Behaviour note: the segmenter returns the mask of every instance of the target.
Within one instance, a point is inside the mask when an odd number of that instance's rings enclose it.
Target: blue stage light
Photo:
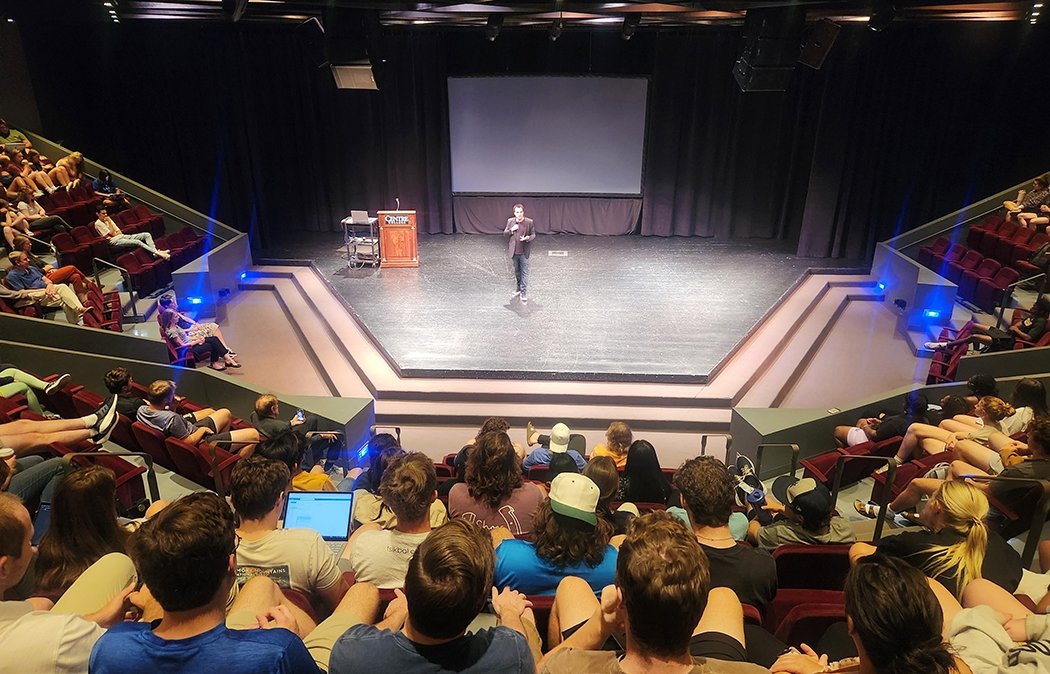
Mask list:
[[[202,304],[202,298],[198,297],[187,297],[188,301],[190,304],[197,305]]]
[[[941,316],[941,312],[939,310],[925,309],[923,312],[923,317],[928,318],[938,318]]]
[[[243,280],[247,277],[247,272],[242,272],[239,277],[242,281]]]
[[[883,291],[887,288],[886,287],[885,283],[878,281],[877,283],[876,281],[876,286],[879,291]]]

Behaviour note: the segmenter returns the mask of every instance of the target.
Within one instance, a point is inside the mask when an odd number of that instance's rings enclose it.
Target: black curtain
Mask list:
[[[1049,168],[1047,29],[1022,23],[896,24],[877,35],[860,26],[845,27],[821,72],[799,66],[788,93],[740,93],[729,71],[741,45],[739,29],[642,31],[627,43],[614,30],[568,30],[554,43],[541,31],[506,30],[492,43],[478,30],[385,30],[379,92],[336,90],[323,56],[323,37],[314,25],[236,24],[130,21],[114,24],[64,20],[60,14],[35,15],[27,2],[19,22],[45,134],[185,203],[252,234],[255,247],[310,231],[334,231],[351,208],[416,208],[423,232],[454,232],[447,135],[446,77],[467,74],[644,74],[651,78],[641,225],[642,235],[780,239],[797,244],[801,256],[862,258],[870,255],[875,241],[930,220]],[[71,60],[69,44],[80,50]]]

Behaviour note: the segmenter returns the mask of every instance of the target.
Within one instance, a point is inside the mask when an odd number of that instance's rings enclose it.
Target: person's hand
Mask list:
[[[326,440],[333,442],[338,439],[338,435],[334,433],[320,433],[319,435]]]
[[[275,605],[256,616],[258,627],[262,629],[283,628],[297,634],[299,630],[299,626],[295,618],[286,606]]]
[[[127,586],[96,612],[84,617],[104,628],[108,628],[114,624],[123,620],[127,610],[130,606],[129,597],[135,588],[136,581],[132,580]]]
[[[204,343],[204,341],[201,337],[201,339],[198,339],[190,341],[189,344],[191,346],[199,345]]]
[[[1028,636],[1026,626],[1026,618],[1006,618],[1003,624],[1004,629],[1013,641],[1022,643],[1028,641]]]
[[[408,607],[407,600],[402,590],[395,588],[395,599],[388,604],[383,616],[383,622],[390,621],[397,626],[395,630],[403,626],[408,614]]]
[[[137,611],[139,615],[139,620],[149,622],[161,618],[163,614],[163,610],[146,585],[142,585],[140,589],[131,593],[128,598],[130,603]]]
[[[800,644],[801,652],[793,648],[780,656],[770,669],[773,673],[782,672],[793,674],[813,674],[825,671],[829,658],[825,655],[818,656],[807,644]]]
[[[49,264],[45,264],[44,268],[43,269],[44,273],[48,273],[54,270],[53,266]]]
[[[784,512],[786,508],[784,505],[776,501],[767,499],[766,504],[762,508],[762,509],[775,514]]]
[[[603,633],[610,634],[622,632],[624,629],[624,612],[621,597],[617,588],[613,585],[608,585],[603,588],[601,596],[601,601],[600,608]]]
[[[1048,205],[1044,204],[1040,206],[1040,210],[1043,212],[1050,213],[1050,205]]]
[[[54,299],[57,295],[57,289],[52,285],[50,285],[45,288],[45,295],[49,298]]]
[[[516,231],[519,229],[519,225],[515,223],[516,224],[513,224],[510,230],[512,232]]]
[[[520,617],[527,608],[531,608],[532,604],[526,597],[527,596],[506,586],[501,593],[497,591],[496,587],[492,587],[492,603],[494,611],[501,620],[506,616],[511,616]]]

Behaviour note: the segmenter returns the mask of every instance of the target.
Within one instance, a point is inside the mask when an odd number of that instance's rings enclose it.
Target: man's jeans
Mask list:
[[[512,258],[517,285],[517,289],[522,295],[526,295],[527,284],[528,278],[529,262],[528,258],[523,255],[513,255]]]

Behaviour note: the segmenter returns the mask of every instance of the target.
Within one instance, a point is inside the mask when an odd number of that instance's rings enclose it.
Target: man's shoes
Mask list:
[[[96,412],[97,419],[92,428],[96,431],[92,438],[92,442],[99,444],[103,444],[109,437],[116,425],[118,418],[117,404],[118,395],[113,395],[111,399]]]
[[[948,345],[948,342],[940,341],[932,341],[924,343],[924,348],[928,350],[937,350],[942,349]]]
[[[47,385],[44,390],[45,394],[51,395],[59,390],[70,380],[71,376],[68,372],[61,375],[56,379]]]

